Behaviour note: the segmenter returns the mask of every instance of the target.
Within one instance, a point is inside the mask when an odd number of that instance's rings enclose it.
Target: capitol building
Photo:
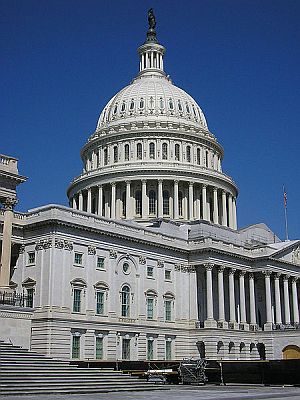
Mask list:
[[[200,106],[188,93],[174,85],[164,69],[165,47],[157,42],[155,17],[149,10],[149,26],[145,42],[138,48],[139,72],[130,84],[114,95],[101,112],[95,129],[81,150],[83,169],[72,181],[67,189],[69,207],[50,204],[21,213],[12,211],[17,201],[16,187],[28,179],[19,174],[16,158],[0,155],[0,234],[2,243],[0,281],[0,298],[24,298],[25,303],[12,306],[0,305],[0,338],[53,357],[71,360],[181,360],[187,357],[203,357],[214,360],[246,360],[300,358],[299,300],[300,296],[300,240],[281,241],[264,223],[239,228],[237,218],[238,189],[233,179],[222,170],[223,148],[211,131]]]

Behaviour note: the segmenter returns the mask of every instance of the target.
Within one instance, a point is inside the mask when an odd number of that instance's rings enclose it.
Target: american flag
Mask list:
[[[287,206],[287,194],[284,186],[283,188],[283,195],[284,205],[285,209]]]

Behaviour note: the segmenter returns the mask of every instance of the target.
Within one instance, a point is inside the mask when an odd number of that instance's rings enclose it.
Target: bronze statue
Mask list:
[[[153,8],[150,8],[148,11],[148,18],[149,28],[150,30],[154,30],[156,26],[156,22],[155,15],[154,16]]]

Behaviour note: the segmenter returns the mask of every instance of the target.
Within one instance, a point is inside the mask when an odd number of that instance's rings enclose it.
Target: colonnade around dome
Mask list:
[[[216,187],[196,182],[164,179],[144,179],[138,180],[114,181],[107,184],[101,184],[89,187],[85,190],[80,191],[72,197],[71,204],[72,208],[83,211],[114,219],[132,219],[144,221],[156,218],[167,218],[184,221],[203,220],[208,221],[235,229],[237,228],[236,213],[236,198],[229,193]]]

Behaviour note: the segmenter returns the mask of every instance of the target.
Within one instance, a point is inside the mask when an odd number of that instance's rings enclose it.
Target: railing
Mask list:
[[[14,293],[6,292],[0,292],[0,305],[8,305],[12,306],[21,307],[33,308],[33,300],[32,296],[30,296],[13,292]]]

